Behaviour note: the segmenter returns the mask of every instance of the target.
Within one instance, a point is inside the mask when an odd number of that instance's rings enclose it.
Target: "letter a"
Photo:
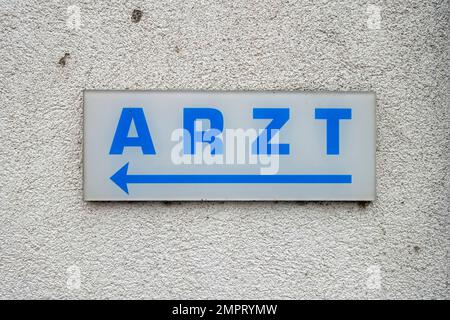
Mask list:
[[[145,117],[144,112],[142,108],[123,108],[114,137],[109,154],[123,154],[124,148],[127,147],[140,147],[143,154],[156,154],[155,150]],[[132,121],[133,121],[136,129],[137,135],[136,137],[128,137]]]

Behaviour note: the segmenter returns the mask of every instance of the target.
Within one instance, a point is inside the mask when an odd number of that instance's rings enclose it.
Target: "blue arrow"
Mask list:
[[[233,174],[211,175],[207,174],[199,175],[183,174],[161,175],[140,175],[136,174],[132,175],[128,174],[128,162],[123,167],[118,170],[110,179],[125,192],[128,194],[128,184],[165,184],[169,183],[178,184],[226,184],[230,183],[243,184],[261,184],[259,183],[269,184],[348,184],[352,183],[352,176],[343,174],[339,175],[318,174],[310,175],[254,175],[241,175]]]

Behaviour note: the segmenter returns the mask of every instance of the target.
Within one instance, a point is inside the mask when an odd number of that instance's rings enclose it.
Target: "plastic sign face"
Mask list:
[[[84,198],[91,201],[130,200],[362,200],[375,200],[375,94],[366,92],[336,93],[266,92],[108,91],[88,91],[84,91]]]

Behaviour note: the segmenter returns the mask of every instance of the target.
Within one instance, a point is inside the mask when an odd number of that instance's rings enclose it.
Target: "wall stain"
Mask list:
[[[136,9],[134,9],[132,13],[131,20],[132,22],[137,23],[140,21],[143,15],[143,11]]]
[[[363,209],[365,209],[369,206],[371,202],[369,201],[358,201],[358,206]]]
[[[70,53],[65,53],[63,57],[61,57],[58,63],[60,65],[64,67],[66,65],[68,57],[69,59],[70,57]]]

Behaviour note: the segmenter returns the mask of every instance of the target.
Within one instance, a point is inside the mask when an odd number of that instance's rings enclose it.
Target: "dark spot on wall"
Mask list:
[[[416,246],[413,247],[414,251],[417,253],[419,253],[421,249],[420,248],[420,247],[416,245]]]
[[[140,21],[143,15],[143,12],[141,10],[135,9],[134,9],[132,13],[131,20],[132,22],[137,23]]]
[[[182,205],[181,204],[183,203],[179,201],[162,201],[162,204],[166,206]]]
[[[175,51],[176,53],[180,53],[181,52],[181,48],[179,46],[175,46]]]
[[[66,65],[68,57],[69,59],[70,57],[70,53],[65,53],[63,57],[61,57],[58,63],[59,65],[64,66]]]
[[[314,202],[308,201],[295,201],[295,205],[296,204],[300,206],[304,206],[314,204]],[[329,204],[325,201],[321,201],[323,202],[315,202],[318,204],[323,206],[327,206]]]
[[[370,201],[359,201],[358,204],[359,207],[363,209],[365,209],[370,205]]]

